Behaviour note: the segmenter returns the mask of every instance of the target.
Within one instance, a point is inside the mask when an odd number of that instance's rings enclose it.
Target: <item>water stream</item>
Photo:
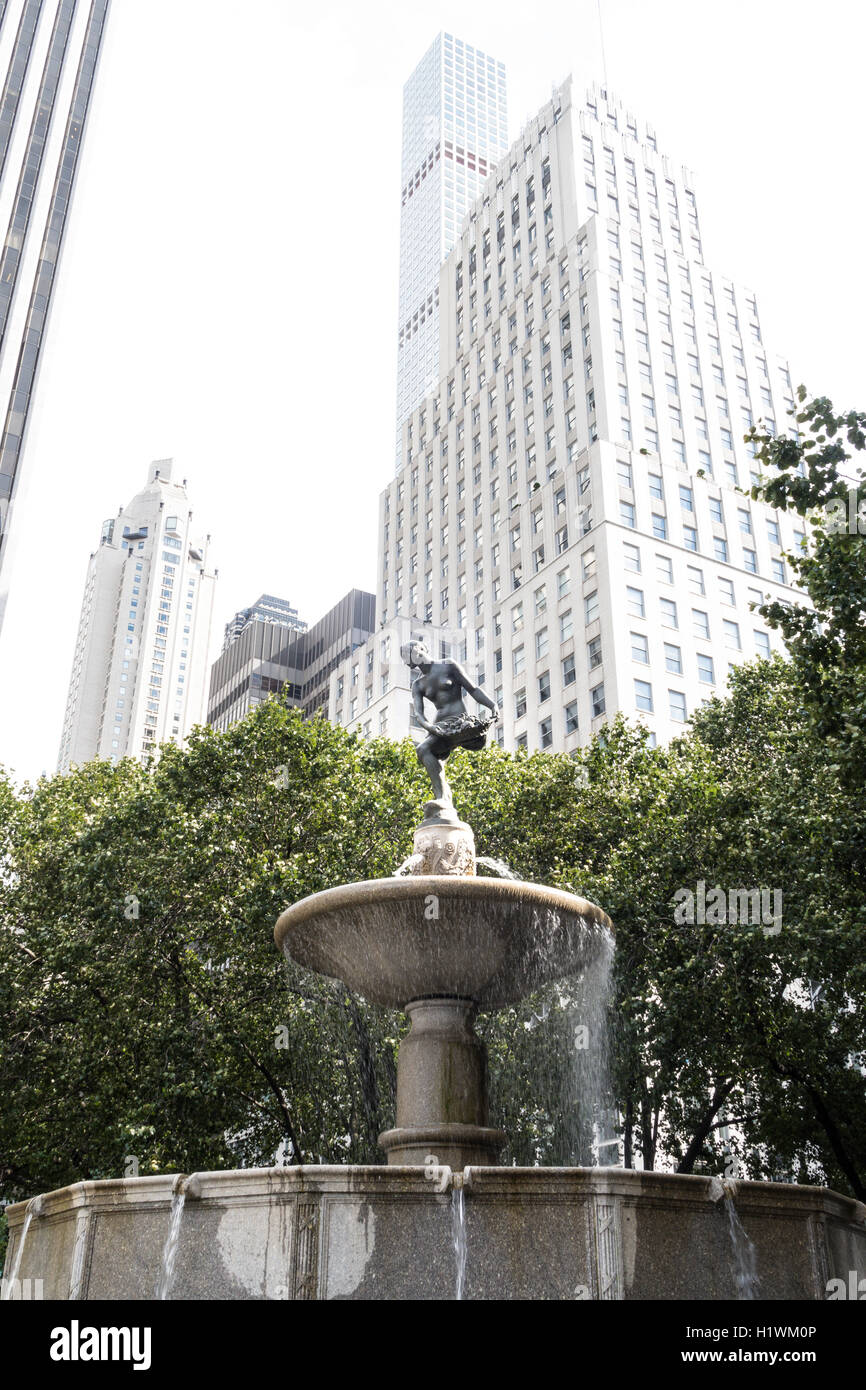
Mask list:
[[[583,1166],[615,1166],[618,1162],[618,1145],[615,1139],[616,1125],[612,1102],[609,1012],[612,982],[611,977],[614,955],[614,940],[605,930],[600,943],[600,948],[576,981],[567,983],[572,1005],[569,1011],[572,1034],[571,1064],[563,1078],[563,1100],[567,1121],[564,1137],[570,1149],[568,1162]]]
[[[22,1254],[32,1219],[33,1213],[28,1205],[16,1250],[13,1265],[9,1275],[4,1281],[3,1299],[8,1302],[13,1296],[13,1291],[17,1286],[17,1282],[21,1265]]]
[[[757,1272],[757,1259],[755,1246],[744,1230],[737,1213],[733,1193],[728,1185],[724,1183],[724,1204],[726,1209],[732,1250],[732,1263],[738,1300],[751,1301],[758,1299],[760,1282]]]
[[[173,1283],[185,1198],[185,1192],[182,1188],[173,1194],[172,1199],[168,1232],[163,1250],[160,1270],[155,1297],[159,1300],[169,1300]]]
[[[476,865],[481,865],[488,869],[495,876],[507,879],[516,880],[517,876],[503,860],[487,856],[476,856]]]
[[[462,1184],[452,1186],[451,1195],[451,1217],[452,1241],[455,1254],[456,1277],[455,1296],[456,1301],[462,1301],[464,1292],[467,1254],[465,1212],[465,1190]]]
[[[424,857],[419,854],[412,854],[405,859],[394,871],[392,877],[399,877],[413,874],[415,869],[423,865]]]

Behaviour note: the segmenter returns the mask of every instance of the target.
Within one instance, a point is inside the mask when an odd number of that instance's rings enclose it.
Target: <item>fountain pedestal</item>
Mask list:
[[[468,1165],[495,1165],[506,1138],[504,1132],[488,1126],[488,1088],[486,1048],[474,1032],[473,1024],[477,1008],[473,1000],[456,997],[436,997],[411,1000],[403,1006],[413,1026],[400,1045],[397,1075],[397,1126],[378,1137],[391,1165],[424,1165],[431,1156],[438,1163],[459,1171]]]
[[[477,877],[459,869],[460,855],[447,852],[451,873],[417,873],[410,876],[345,885],[304,898],[281,915],[275,930],[276,942],[291,959],[324,975],[339,979],[372,1002],[405,1009],[413,1027],[399,1047],[396,1127],[379,1136],[390,1165],[425,1166],[430,1156],[453,1169],[496,1164],[506,1136],[488,1125],[487,1050],[472,1029],[476,1011],[512,1005],[551,980],[581,971],[610,947],[612,923],[600,908],[567,892],[519,881]],[[434,833],[453,832],[459,839],[467,827],[443,823]]]

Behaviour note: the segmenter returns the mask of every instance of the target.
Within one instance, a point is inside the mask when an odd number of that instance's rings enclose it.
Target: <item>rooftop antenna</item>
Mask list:
[[[602,12],[601,0],[597,0],[597,6],[599,27],[604,84],[606,91],[608,86],[607,79],[607,75],[604,36]]]

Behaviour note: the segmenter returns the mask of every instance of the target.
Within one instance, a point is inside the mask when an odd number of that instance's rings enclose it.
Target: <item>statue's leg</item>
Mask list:
[[[444,773],[444,760],[440,759],[433,751],[430,745],[430,740],[426,740],[417,747],[417,756],[419,761],[425,768],[429,776],[435,800],[451,802],[451,790]]]

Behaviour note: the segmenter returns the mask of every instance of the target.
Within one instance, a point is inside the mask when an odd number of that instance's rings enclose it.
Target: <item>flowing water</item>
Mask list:
[[[476,865],[481,865],[488,869],[495,876],[507,879],[516,880],[517,876],[503,860],[487,856],[476,856]]]
[[[756,1300],[759,1296],[759,1280],[757,1272],[757,1259],[755,1246],[744,1230],[737,1213],[733,1193],[728,1185],[724,1184],[725,1189],[724,1202],[727,1213],[729,1231],[732,1249],[732,1263],[738,1300],[749,1301]]]
[[[174,1279],[174,1273],[179,1241],[185,1198],[185,1192],[181,1190],[173,1193],[170,1214],[169,1229],[163,1250],[161,1265],[155,1296],[158,1300],[169,1300]]]
[[[609,1014],[614,942],[609,932],[604,931],[599,935],[598,949],[578,979],[566,985],[570,1006],[567,1013],[571,1034],[570,1062],[563,1077],[564,1140],[569,1153],[567,1163],[583,1166],[614,1166],[618,1160],[618,1145],[615,1139],[615,1115],[612,1102]]]
[[[17,1285],[22,1255],[33,1214],[28,1205],[16,1250],[14,1261],[9,1275],[4,1282],[4,1302],[12,1299],[12,1292]]]
[[[418,868],[423,865],[424,860],[422,855],[418,854],[412,854],[405,859],[394,871],[392,876],[395,877],[410,875]]]
[[[455,1299],[462,1302],[464,1292],[467,1252],[466,1245],[465,1200],[465,1188],[461,1186],[452,1186],[451,1197],[451,1217],[452,1241],[455,1254],[456,1278]]]

